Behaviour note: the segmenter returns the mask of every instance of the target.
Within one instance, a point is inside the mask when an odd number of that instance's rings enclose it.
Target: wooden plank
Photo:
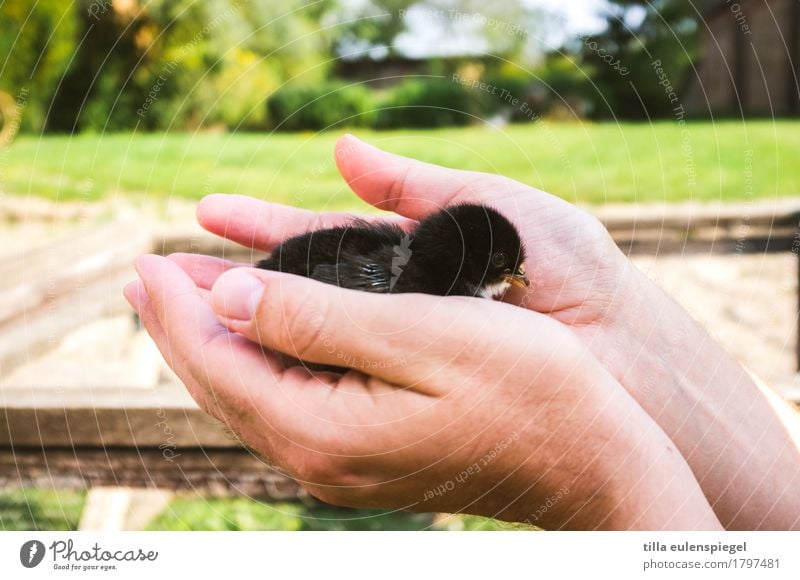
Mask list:
[[[800,199],[787,198],[765,203],[711,203],[703,205],[693,204],[611,204],[606,206],[586,208],[592,213],[609,229],[664,230],[687,231],[697,228],[712,227],[726,229],[739,227],[758,228],[797,228],[800,217]]]
[[[151,248],[151,236],[139,221],[129,220],[123,222],[113,223],[86,231],[74,232],[42,247],[20,253],[0,261],[0,323],[13,319],[40,306],[76,291],[80,291],[93,281],[123,269],[129,269],[137,256]]]
[[[205,445],[215,445],[221,447],[238,447],[239,445],[220,423],[199,409],[186,409],[140,408],[133,407],[124,409],[87,408],[79,409],[4,409],[0,411],[0,445],[57,445],[150,446],[160,447],[173,453],[184,447],[195,447]]]
[[[149,522],[167,507],[174,494],[166,490],[99,486],[91,489],[88,494],[78,527],[78,531],[104,531],[141,530],[145,528]]]
[[[189,410],[198,408],[184,386],[178,383],[163,383],[155,387],[148,388],[105,386],[94,386],[78,389],[72,388],[28,386],[0,387],[0,408],[13,409],[84,409],[101,408],[110,409],[155,408],[183,410]]]
[[[116,316],[103,317],[90,321],[71,332],[58,342],[54,349],[1,377],[0,389],[25,388],[35,385],[39,393],[55,389],[64,398],[63,389],[81,392],[109,386],[134,389],[155,388],[161,383],[170,382],[172,374],[153,340],[141,327],[133,312],[129,310]]]
[[[51,447],[46,449],[33,447],[12,449],[0,446],[0,487],[33,487],[75,489],[83,489],[99,486],[141,487],[174,490],[191,490],[209,495],[244,495],[274,500],[292,500],[309,498],[308,494],[295,481],[244,449],[221,449],[211,448],[182,450],[179,455],[166,458],[159,449],[145,448],[140,449],[109,447],[104,449],[90,448]]]
[[[99,317],[127,311],[128,306],[121,294],[124,284],[134,277],[132,264],[136,256],[150,249],[151,235],[138,219],[107,224],[90,230],[74,232],[46,245],[0,261],[0,375],[55,347],[65,334]]]
[[[207,233],[198,235],[193,229],[183,228],[172,228],[166,231],[162,231],[153,236],[152,243],[152,251],[157,254],[166,255],[177,252],[201,254],[222,257],[229,260],[245,263],[253,263],[265,257],[265,252],[244,247],[231,241]]]
[[[102,316],[111,316],[131,310],[122,294],[122,289],[134,276],[132,271],[122,270],[72,293],[61,296],[54,301],[28,308],[23,308],[18,315],[4,324],[0,324],[0,376],[55,347],[64,335],[86,323]]]
[[[795,0],[790,7],[790,17],[788,37],[788,64],[786,88],[787,94],[788,111],[790,115],[796,116],[800,115],[800,2]]]
[[[624,253],[631,255],[706,254],[722,255],[727,254],[773,253],[790,251],[793,243],[793,237],[752,237],[716,239],[689,239],[677,237],[661,236],[653,236],[649,237],[641,235],[636,237],[617,235],[614,241]]]
[[[24,388],[0,389],[0,446],[105,446],[159,447],[168,455],[186,447],[212,446],[222,448],[235,448],[241,446],[219,422],[199,409],[182,385],[165,385],[155,389],[133,388],[54,389]]]

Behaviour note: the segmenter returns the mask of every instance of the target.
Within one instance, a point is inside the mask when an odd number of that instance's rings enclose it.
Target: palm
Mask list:
[[[361,197],[376,207],[394,212],[393,219],[410,228],[422,217],[449,204],[468,201],[488,203],[500,210],[518,226],[529,257],[527,267],[533,286],[525,293],[515,290],[509,292],[505,300],[547,314],[566,324],[582,325],[602,320],[619,287],[622,257],[603,226],[591,215],[556,197],[502,176],[442,168],[389,154],[359,142],[351,137],[344,137],[337,146],[337,159],[340,171],[352,189]],[[269,251],[286,237],[332,225],[346,223],[355,216],[348,214],[314,213],[238,196],[211,196],[202,201],[198,214],[201,225],[212,232],[261,251]]]

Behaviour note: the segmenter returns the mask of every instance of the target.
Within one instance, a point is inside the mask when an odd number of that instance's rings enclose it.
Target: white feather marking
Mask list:
[[[480,296],[484,298],[492,298],[501,296],[511,285],[511,284],[505,281],[495,283],[486,285],[482,287],[478,294]]]

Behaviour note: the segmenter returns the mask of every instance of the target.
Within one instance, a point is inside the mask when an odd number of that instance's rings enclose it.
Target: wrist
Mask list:
[[[581,406],[595,411],[587,412],[581,435],[574,441],[576,429],[580,432],[579,423],[565,419],[554,426],[549,443],[534,454],[509,458],[514,466],[502,506],[495,504],[490,507],[502,519],[518,521],[551,529],[609,529],[617,530],[650,529],[719,529],[720,525],[683,455],[676,450],[675,445],[659,426],[624,389],[601,370],[597,370],[585,391],[588,395]],[[537,435],[531,434],[532,441],[528,443],[528,430],[540,430],[543,426],[533,425],[526,429],[517,429],[522,443],[518,449],[535,449]]]
[[[673,394],[682,382],[681,376],[691,370],[691,354],[696,354],[698,344],[687,350],[686,343],[696,339],[697,328],[695,322],[667,295],[629,260],[625,260],[620,281],[620,290],[607,315],[600,323],[597,345],[602,348],[599,358],[617,380],[642,404],[654,398],[662,399]]]
[[[624,418],[624,426],[600,447],[593,450],[593,455],[572,468],[547,470],[545,477],[540,470],[528,476],[527,481],[538,481],[536,493],[531,493],[530,482],[522,489],[528,492],[515,495],[519,500],[504,512],[499,512],[499,518],[551,529],[598,530],[718,530],[722,527],[686,461],[666,435],[647,415],[638,408]],[[543,494],[541,487],[549,490]]]
[[[598,350],[596,355],[648,414],[654,418],[686,459],[722,523],[729,528],[758,528],[787,529],[798,516],[800,502],[789,500],[783,491],[800,478],[800,455],[796,442],[777,417],[776,407],[743,367],[728,353],[678,304],[634,266],[630,264],[624,278],[624,297],[596,330]]]

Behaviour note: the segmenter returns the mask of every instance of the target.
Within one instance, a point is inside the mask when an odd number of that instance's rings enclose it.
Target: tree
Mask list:
[[[32,3],[25,0],[5,0],[0,7],[0,88],[13,96],[26,94],[26,106],[21,121],[22,129],[41,130],[47,108],[56,86],[70,63],[76,43],[77,19],[74,8],[71,4],[57,0],[42,0]]]
[[[299,74],[312,82],[325,76],[326,38],[319,33],[318,8],[307,9],[303,0],[288,0],[279,4],[268,0],[210,0],[206,2],[191,0],[158,0],[103,4],[104,10],[92,10],[98,1],[84,0],[78,11],[82,42],[57,94],[47,126],[50,131],[101,130],[184,128],[218,124],[234,127],[264,127],[266,110],[264,102],[270,93],[291,77]]]
[[[697,16],[691,3],[674,0],[614,0],[610,2],[606,31],[585,39],[577,50],[581,58],[582,64],[596,86],[593,92],[587,92],[594,103],[594,115],[602,117],[639,118],[675,115],[675,109],[680,106],[679,92],[697,50],[696,34],[697,28]]]
[[[544,11],[522,0],[489,3],[482,0],[362,0],[358,2],[339,0],[327,14],[327,23],[332,26],[332,42],[335,52],[343,57],[368,55],[374,58],[389,56],[414,56],[420,58],[443,55],[438,51],[449,52],[449,56],[461,56],[472,53],[487,53],[518,61],[538,52],[535,31],[547,21]],[[430,42],[420,44],[421,28],[424,28]]]

